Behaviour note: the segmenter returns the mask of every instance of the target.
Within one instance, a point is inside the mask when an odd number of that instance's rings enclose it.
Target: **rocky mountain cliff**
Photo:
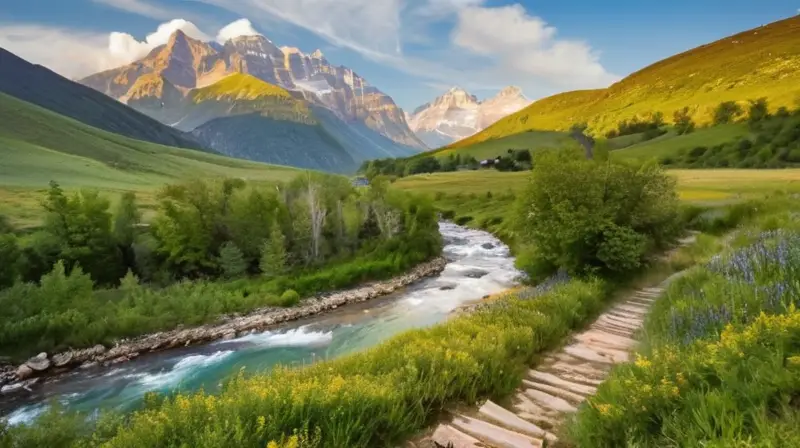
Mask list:
[[[179,30],[173,34],[167,44],[154,49],[144,58],[128,65],[89,76],[80,82],[145,112],[167,124],[175,125],[156,111],[161,105],[168,108],[180,102],[189,90],[208,86],[231,74],[238,73],[247,74],[266,82],[287,89],[310,104],[327,108],[338,118],[347,124],[363,126],[400,145],[421,150],[426,147],[408,127],[403,113],[389,96],[371,86],[362,78],[347,67],[331,65],[319,50],[309,55],[290,47],[279,48],[267,38],[259,35],[237,37],[221,45],[214,45],[191,38]]]
[[[437,148],[470,136],[484,129],[498,120],[527,106],[530,102],[523,94],[519,88],[511,86],[504,89],[495,96],[482,102],[461,88],[455,87],[433,101],[417,108],[407,119],[410,127],[428,147]]]

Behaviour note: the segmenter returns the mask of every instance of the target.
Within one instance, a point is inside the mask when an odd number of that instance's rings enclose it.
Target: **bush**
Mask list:
[[[279,304],[284,307],[288,307],[296,305],[300,300],[300,295],[294,290],[288,289],[281,295]]]
[[[612,161],[601,163],[585,159],[569,151],[545,151],[538,154],[529,185],[518,199],[518,217],[519,237],[532,247],[533,253],[523,257],[530,264],[519,266],[535,277],[560,268],[576,274],[595,272],[605,275],[614,275],[628,272],[641,266],[648,254],[671,243],[681,229],[674,180],[666,175],[656,163],[638,166]]]

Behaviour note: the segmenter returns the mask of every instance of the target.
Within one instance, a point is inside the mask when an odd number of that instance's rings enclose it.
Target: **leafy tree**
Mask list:
[[[113,229],[113,234],[122,256],[124,266],[130,269],[135,268],[136,263],[133,245],[135,240],[137,227],[141,221],[141,214],[137,206],[135,193],[131,192],[127,192],[123,194],[115,212],[115,217]]]
[[[0,234],[0,289],[11,286],[18,277],[18,264],[21,253],[18,246],[15,235],[10,234]]]
[[[10,233],[14,233],[14,229],[9,220],[5,215],[0,214],[0,234]]]
[[[536,155],[530,183],[518,200],[517,221],[520,239],[529,243],[531,247],[521,258],[522,267],[534,278],[540,278],[562,268],[576,274],[595,272],[608,275],[620,274],[639,267],[652,249],[666,246],[678,233],[678,203],[674,180],[665,174],[655,162],[638,166],[616,161],[600,162],[581,158],[575,151],[542,151]]]
[[[716,125],[731,123],[735,121],[743,112],[743,111],[740,105],[733,101],[727,101],[721,103],[715,108],[713,122]]]
[[[751,126],[764,120],[769,118],[768,103],[766,98],[763,97],[756,100],[750,100],[748,112],[748,121]]]
[[[247,271],[247,265],[242,252],[234,243],[229,241],[223,244],[220,249],[219,264],[225,277],[230,278],[234,278],[242,276]]]
[[[692,133],[695,129],[695,124],[691,117],[688,106],[674,112],[673,119],[676,132],[681,135]]]
[[[273,277],[281,275],[285,272],[287,259],[286,244],[285,238],[279,226],[275,225],[272,228],[269,239],[264,242],[261,247],[261,255],[259,265],[261,272],[268,277]]]
[[[115,242],[111,224],[110,203],[93,191],[83,191],[68,198],[56,182],[52,182],[43,206],[47,212],[44,230],[54,237],[59,247],[59,257],[71,268],[78,264],[85,268],[94,280],[100,283],[109,284],[116,282],[122,275],[124,271],[120,252]]]

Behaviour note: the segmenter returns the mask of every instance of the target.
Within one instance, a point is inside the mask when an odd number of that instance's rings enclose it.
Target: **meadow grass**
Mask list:
[[[798,446],[800,442],[800,411],[795,400],[800,390],[800,264],[800,221],[797,217],[798,206],[788,197],[762,203],[757,215],[731,241],[731,250],[710,260],[672,283],[665,294],[655,305],[645,323],[642,346],[635,362],[617,367],[566,427],[562,439],[571,445],[601,447],[634,446],[647,447],[680,446],[732,447],[737,446]]]
[[[560,148],[566,146],[572,146],[576,144],[566,133],[547,131],[530,131],[485,141],[463,148],[453,148],[447,147],[432,151],[422,153],[416,157],[432,156],[443,157],[457,153],[463,156],[471,156],[480,161],[489,158],[507,155],[508,149],[524,149],[533,150],[547,148]]]
[[[800,169],[764,170],[712,169],[685,169],[683,170],[669,170],[668,173],[676,178],[680,198],[687,202],[713,202],[758,197],[774,191],[800,192]],[[433,194],[440,192],[447,195],[480,195],[489,192],[493,194],[515,194],[525,186],[530,176],[530,172],[503,172],[490,169],[486,170],[423,174],[398,179],[393,185],[400,189]]]
[[[628,160],[633,160],[642,162],[654,158],[661,160],[666,157],[676,158],[684,151],[700,146],[710,147],[735,141],[742,137],[748,136],[750,132],[745,124],[727,124],[699,129],[690,134],[676,135],[673,130],[657,138],[628,146],[611,152],[611,157]],[[610,140],[613,142],[624,137]]]

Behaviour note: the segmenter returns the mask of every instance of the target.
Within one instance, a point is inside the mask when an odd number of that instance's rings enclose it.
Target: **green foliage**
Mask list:
[[[296,305],[300,300],[300,295],[296,291],[291,289],[287,289],[280,297],[280,302],[281,306],[288,307]]]
[[[743,136],[731,136],[728,141],[711,145],[698,146],[680,151],[666,159],[662,156],[662,161],[667,165],[691,168],[724,168],[728,167],[745,168],[782,168],[800,164],[800,117],[790,116],[783,117],[776,115],[772,117],[766,116],[750,122],[750,134]],[[753,107],[760,108],[755,101]],[[758,116],[758,111],[750,111]]]
[[[696,126],[689,112],[688,106],[674,112],[673,119],[675,129],[678,135],[682,135],[692,133],[695,129]]]
[[[769,118],[769,111],[767,98],[763,97],[756,100],[750,100],[748,111],[748,121],[750,124],[752,126],[768,118]]]
[[[281,296],[289,285],[301,297],[396,275],[438,254],[442,248],[434,209],[428,200],[389,189],[380,177],[368,188],[356,192],[345,178],[312,174],[294,183],[263,189],[233,179],[171,186],[162,191],[162,201],[150,233],[146,228],[130,233],[137,214],[132,196],[121,203],[113,232],[107,202],[90,191],[67,197],[56,183],[47,194],[48,221],[44,230],[21,239],[0,234],[0,261],[14,258],[19,262],[1,264],[4,283],[12,281],[18,265],[21,281],[0,292],[0,307],[9,312],[0,315],[0,351],[21,359],[40,352],[112,343],[117,339],[213,321],[226,314],[247,312],[263,306],[291,306],[298,300]],[[110,267],[99,262],[108,254],[122,250],[129,255],[122,264],[117,257],[117,274],[97,286],[106,287],[119,283],[119,288],[93,290],[92,279]],[[261,266],[268,275],[242,279],[248,272],[256,273]]]
[[[279,276],[284,273],[286,266],[286,262],[287,256],[285,244],[285,238],[279,226],[274,225],[270,234],[269,240],[264,241],[261,247],[261,256],[259,262],[259,267],[264,276],[269,277]]]
[[[663,248],[673,240],[680,228],[678,220],[678,205],[674,179],[669,178],[655,163],[639,166],[613,161],[603,163],[584,159],[570,150],[538,153],[528,187],[519,197],[517,216],[520,239],[530,246],[531,253],[526,258],[528,265],[521,266],[536,280],[561,268],[572,273],[598,272],[604,274],[621,274],[638,268],[653,250]]]
[[[17,239],[14,235],[10,234],[0,234],[0,289],[11,286],[17,280],[19,267],[18,265],[21,253],[17,243]]]
[[[220,249],[219,263],[224,277],[231,279],[242,276],[247,271],[247,263],[241,250],[233,243],[229,241],[223,244]]]
[[[654,134],[664,125],[664,120],[663,113],[659,112],[650,113],[647,118],[640,118],[636,116],[629,120],[622,120],[617,126],[617,128],[606,133],[606,138],[611,139],[616,137],[650,132],[650,136]]]
[[[743,112],[741,106],[734,101],[726,101],[721,103],[714,109],[713,122],[716,125],[726,124],[734,122]]]
[[[124,192],[114,214],[113,234],[117,244],[123,247],[130,247],[134,242],[136,234],[136,228],[141,222],[141,215],[136,200],[136,196],[134,192]]]

